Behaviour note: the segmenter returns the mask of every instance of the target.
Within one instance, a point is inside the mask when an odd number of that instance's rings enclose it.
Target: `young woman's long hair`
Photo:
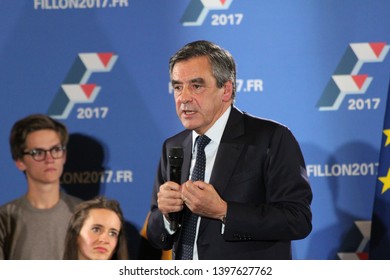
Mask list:
[[[77,260],[79,250],[77,241],[82,227],[86,219],[88,218],[89,212],[92,209],[105,209],[110,210],[116,213],[120,220],[121,224],[121,228],[118,237],[118,241],[111,260],[128,260],[128,250],[125,231],[125,224],[123,216],[122,211],[119,204],[116,200],[109,200],[102,196],[97,197],[97,198],[80,203],[74,213],[69,223],[65,240],[65,250],[63,258],[65,260]]]

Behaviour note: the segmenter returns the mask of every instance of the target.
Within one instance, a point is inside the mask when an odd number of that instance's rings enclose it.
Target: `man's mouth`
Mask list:
[[[187,110],[183,110],[183,113],[186,115],[191,115],[195,114],[195,111]]]

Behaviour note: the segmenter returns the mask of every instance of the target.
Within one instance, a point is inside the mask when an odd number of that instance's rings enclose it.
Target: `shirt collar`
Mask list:
[[[207,136],[211,139],[211,141],[216,143],[219,145],[225,128],[231,111],[231,106],[230,106],[213,125],[205,134]],[[192,147],[194,147],[196,138],[200,135],[195,132],[196,131],[192,131]]]

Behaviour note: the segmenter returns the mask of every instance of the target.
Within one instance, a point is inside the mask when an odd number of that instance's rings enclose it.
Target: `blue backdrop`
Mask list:
[[[313,232],[306,239],[293,242],[294,258],[299,259],[336,259],[356,256],[364,257],[368,233],[359,225],[371,219],[390,70],[389,46],[390,38],[390,3],[386,0],[303,1],[202,0],[2,0],[0,4],[0,87],[1,100],[0,145],[1,164],[0,175],[0,205],[20,196],[27,190],[24,176],[15,167],[9,151],[8,136],[13,122],[31,113],[47,113],[57,117],[67,125],[72,136],[69,145],[69,156],[63,180],[65,190],[85,198],[100,193],[116,199],[121,203],[127,220],[137,232],[141,229],[148,212],[152,187],[163,140],[183,129],[176,116],[168,72],[168,58],[187,42],[200,39],[210,40],[229,50],[236,59],[238,74],[238,91],[236,105],[243,110],[262,117],[271,118],[288,125],[297,138],[304,154],[313,190]]]

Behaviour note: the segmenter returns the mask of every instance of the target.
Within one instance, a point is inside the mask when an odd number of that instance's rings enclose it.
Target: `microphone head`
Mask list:
[[[168,157],[169,159],[169,164],[172,166],[177,167],[181,167],[183,160],[183,148],[178,146],[176,146],[169,149]]]

